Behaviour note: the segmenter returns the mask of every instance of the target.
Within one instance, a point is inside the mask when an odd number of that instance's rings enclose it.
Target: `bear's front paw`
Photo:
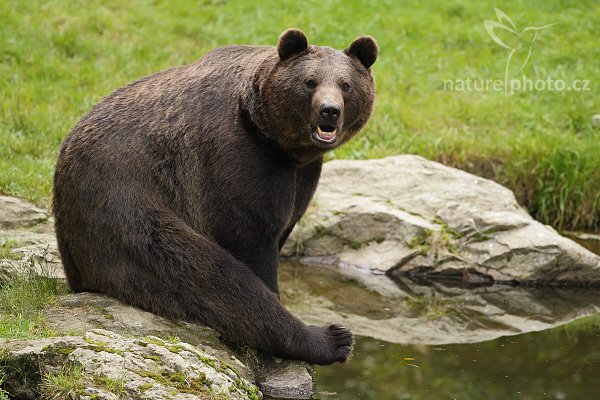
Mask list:
[[[342,326],[334,324],[326,327],[309,326],[308,354],[307,361],[314,364],[327,365],[337,362],[345,362],[351,354],[354,342],[352,333],[346,328]]]

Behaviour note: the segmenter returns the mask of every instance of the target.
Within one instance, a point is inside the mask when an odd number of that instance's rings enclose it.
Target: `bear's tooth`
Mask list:
[[[329,143],[333,143],[331,142],[335,141],[336,137],[337,128],[335,128],[331,131],[325,131],[319,126],[317,126],[317,136],[320,140]]]
[[[335,133],[337,130],[337,128],[335,128],[331,131],[327,131],[321,130],[323,129],[319,127],[321,126],[317,126],[317,132],[320,134],[324,133],[329,134]]]

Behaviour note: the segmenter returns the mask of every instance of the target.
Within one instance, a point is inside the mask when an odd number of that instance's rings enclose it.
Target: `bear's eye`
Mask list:
[[[344,81],[341,85],[341,90],[345,92],[348,92],[350,90],[351,86],[349,83],[345,82]]]
[[[309,79],[305,81],[305,84],[308,89],[312,89],[316,88],[317,84],[315,80],[311,79]]]

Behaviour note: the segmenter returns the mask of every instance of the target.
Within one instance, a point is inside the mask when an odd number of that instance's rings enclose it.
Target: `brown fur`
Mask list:
[[[378,50],[373,40],[363,36],[343,53],[326,47],[308,46],[303,32],[290,30],[283,33],[277,47],[230,46],[214,50],[191,65],[169,69],[127,85],[106,98],[81,119],[63,142],[54,177],[54,208],[58,244],[68,281],[74,291],[97,291],[169,318],[193,321],[213,327],[226,338],[281,356],[325,365],[346,359],[352,347],[352,333],[334,324],[328,327],[305,326],[279,303],[277,283],[277,255],[282,244],[310,201],[319,177],[323,152],[348,140],[362,128],[371,113],[374,96],[373,81],[366,62],[374,61]],[[313,130],[325,122],[337,124],[337,141],[330,145],[315,139]],[[325,102],[341,112],[337,121],[318,111]],[[318,84],[312,90],[305,82],[310,78]],[[342,82],[352,86],[347,92],[340,89]]]

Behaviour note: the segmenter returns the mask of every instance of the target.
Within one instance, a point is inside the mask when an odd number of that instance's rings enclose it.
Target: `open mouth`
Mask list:
[[[336,134],[337,132],[337,128],[331,125],[318,125],[313,133],[313,137],[319,142],[327,144],[330,144],[335,142],[337,138]]]

